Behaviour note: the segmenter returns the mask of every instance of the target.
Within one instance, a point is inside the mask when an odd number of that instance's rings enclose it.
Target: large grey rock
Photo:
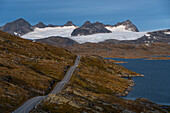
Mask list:
[[[1,30],[8,33],[19,36],[23,35],[34,30],[30,24],[30,23],[25,20],[22,18],[19,19],[12,22],[8,23],[1,27]]]
[[[94,23],[90,23],[90,21],[86,21],[82,26],[76,29],[72,32],[71,36],[74,36],[87,35],[99,33],[109,33],[112,31],[109,31],[109,30],[105,28],[104,24],[98,22]]]

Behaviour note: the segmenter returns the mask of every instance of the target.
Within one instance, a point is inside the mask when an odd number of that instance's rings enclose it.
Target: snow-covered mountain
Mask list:
[[[120,26],[114,29],[108,29],[113,32],[111,33],[101,33],[88,35],[82,36],[71,36],[71,34],[76,27],[74,26],[67,26],[63,27],[51,27],[41,28],[37,28],[32,32],[29,33],[22,36],[22,38],[29,39],[39,39],[46,38],[52,36],[56,36],[67,37],[76,41],[79,43],[83,43],[88,42],[96,43],[104,41],[109,39],[124,40],[134,40],[139,38],[145,35],[147,33],[145,32],[135,32],[124,30],[114,30],[120,28]],[[106,28],[108,28],[107,26]]]
[[[110,33],[112,32],[107,29],[105,27],[103,23],[95,22],[97,23],[90,23],[90,21],[86,21],[81,27],[75,29],[71,34],[71,36],[77,36],[88,35],[100,33]]]
[[[24,35],[22,37],[26,39],[33,39],[31,40],[37,39],[41,39],[53,36],[67,37],[78,42],[79,43],[83,43],[88,42],[95,43],[102,42],[109,39],[124,40],[135,40],[145,35],[147,33],[145,32],[133,32],[133,30],[128,30],[131,28],[135,29],[136,25],[135,27],[130,21],[126,21],[112,26],[111,25],[107,25],[106,24],[105,29],[112,32],[108,33],[100,33],[101,29],[101,27],[99,26],[99,31],[96,31],[98,28],[95,27],[98,26],[98,25],[94,24],[94,27],[91,23],[90,26],[85,24],[86,26],[83,25],[83,27],[78,28],[71,22],[67,22],[66,26],[51,27],[41,28],[36,28],[34,31]],[[89,32],[92,31],[94,31],[94,28],[95,28],[96,34],[92,34],[92,33],[88,35],[76,36],[71,36],[71,33],[72,35],[77,28],[79,31],[79,33],[84,33],[84,32],[81,28],[89,30]]]
[[[22,38],[34,40],[37,39],[42,39],[47,38],[53,36],[65,37],[75,41],[79,43],[84,43],[88,42],[95,43],[102,42],[117,43],[133,43],[133,44],[138,43],[142,43],[163,42],[167,42],[169,43],[170,32],[169,30],[165,30],[150,32],[140,32],[137,28],[132,22],[128,20],[114,25],[105,25],[102,23],[97,22],[95,23],[86,22],[80,27],[75,26],[72,21],[69,21],[65,24],[61,26],[53,25],[46,25],[41,22],[36,25],[32,26],[22,18],[10,23],[8,23],[0,28],[3,31],[16,35],[21,36]],[[73,35],[71,34],[75,34],[75,30],[77,35]]]

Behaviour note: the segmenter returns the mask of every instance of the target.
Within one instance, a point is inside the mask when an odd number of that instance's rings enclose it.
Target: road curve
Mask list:
[[[27,101],[21,106],[13,112],[11,113],[28,113],[40,103],[41,103],[41,101],[47,97],[49,96],[47,95],[45,96],[38,96],[31,99]],[[78,66],[81,56],[77,56],[76,60],[74,64],[75,65],[70,67],[62,81],[58,83],[57,84],[53,90],[52,90],[50,94],[55,94],[59,92],[64,88],[65,84],[67,84],[69,81],[76,67]]]

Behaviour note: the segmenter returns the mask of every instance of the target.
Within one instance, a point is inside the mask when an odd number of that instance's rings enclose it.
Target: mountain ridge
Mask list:
[[[1,27],[0,26],[0,30],[5,31],[3,32],[7,32],[14,35],[21,36],[35,30],[35,28],[39,28],[54,27],[61,27],[74,26],[78,29],[79,29],[81,28],[77,26],[71,21],[67,21],[67,23],[61,26],[57,25],[51,25],[53,24],[46,25],[42,22],[37,23],[36,25],[32,25],[27,21],[22,18],[20,18],[12,22],[10,22],[6,24]],[[109,33],[109,30],[106,28],[103,27],[106,26],[104,27],[108,26],[103,24],[103,23],[95,22],[97,23],[93,23],[92,26],[94,26],[93,29],[94,30],[89,31],[89,33],[86,34],[103,33],[101,32],[105,33]],[[128,20],[129,23],[125,22],[127,21],[121,23],[123,24],[123,23],[127,26],[134,27],[135,25],[131,22]],[[113,27],[117,26],[119,25],[109,25]],[[89,22],[87,21],[84,23],[88,24]],[[134,31],[136,30],[132,30],[130,31]],[[88,26],[91,28],[92,28],[92,27]],[[73,35],[75,34],[73,33],[72,33]],[[125,29],[127,29],[126,27]],[[88,32],[88,30],[86,31]],[[128,25],[129,24],[131,25]],[[85,30],[85,27],[84,28]],[[91,32],[93,33],[90,33]]]
[[[71,36],[76,36],[87,35],[99,33],[111,33],[111,31],[109,31],[109,30],[105,28],[103,23],[95,22],[97,23],[90,23],[90,21],[86,21],[82,26],[74,30],[73,31],[71,34]]]

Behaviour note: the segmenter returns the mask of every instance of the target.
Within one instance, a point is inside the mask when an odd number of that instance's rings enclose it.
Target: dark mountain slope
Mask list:
[[[1,30],[8,33],[19,36],[23,35],[30,32],[34,30],[30,24],[31,23],[29,23],[25,20],[22,18],[19,19],[14,21],[6,24],[3,26],[2,26],[0,30]]]
[[[165,43],[170,44],[170,29],[165,29],[167,30],[161,30],[157,31],[149,32],[145,35],[135,40],[120,40],[110,39],[100,43],[104,43],[117,44],[144,44],[159,43]]]
[[[57,46],[61,47],[72,46],[75,44],[77,44],[79,43],[69,38],[56,36],[54,36],[50,37],[41,39],[34,40],[37,42],[45,43],[53,46]]]

